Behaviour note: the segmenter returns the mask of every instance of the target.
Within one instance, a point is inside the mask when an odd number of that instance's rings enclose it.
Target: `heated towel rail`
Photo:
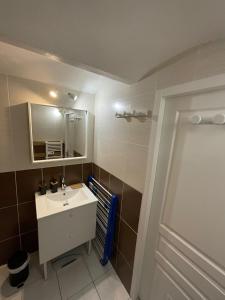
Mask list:
[[[102,265],[105,265],[111,257],[112,253],[114,233],[115,228],[116,210],[118,200],[117,196],[112,194],[106,189],[97,181],[91,176],[88,179],[88,185],[90,189],[94,194],[98,198],[97,209],[96,237],[94,241],[94,245],[100,256],[100,261]]]

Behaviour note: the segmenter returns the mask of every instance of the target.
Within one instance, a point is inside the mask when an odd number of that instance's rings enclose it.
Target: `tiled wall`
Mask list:
[[[115,239],[113,255],[111,262],[118,275],[129,293],[130,291],[133,269],[135,251],[139,218],[140,210],[141,206],[142,194],[130,186],[126,184],[116,177],[94,164],[93,165],[93,174],[96,179],[103,185],[108,189],[114,193],[119,196],[119,205],[117,211],[117,219],[115,235]]]
[[[67,185],[79,182],[87,182],[88,175],[92,175],[104,186],[119,197],[119,203],[117,211],[117,218],[113,256],[111,260],[113,266],[127,290],[130,292],[136,243],[140,209],[141,205],[142,194],[116,177],[94,164],[90,163],[84,164],[80,164],[37,169],[32,169],[13,172],[0,173],[0,180],[1,184],[0,195],[0,265],[6,263],[10,255],[15,251],[22,248],[30,252],[38,250],[38,243],[37,226],[34,194],[38,189],[39,184],[43,182],[48,184],[53,177],[59,180],[63,174],[66,180]]]
[[[0,197],[0,265],[5,264],[10,255],[15,251],[21,248],[25,249],[29,252],[37,251],[38,247],[36,212],[35,206],[34,194],[38,189],[39,184],[44,181],[48,184],[51,178],[53,177],[60,181],[60,176],[65,175],[67,185],[78,182],[86,182],[88,177],[92,172],[92,163],[86,163],[84,164],[80,164],[47,168],[39,169],[34,169],[12,172],[0,173],[0,183],[1,181]]]

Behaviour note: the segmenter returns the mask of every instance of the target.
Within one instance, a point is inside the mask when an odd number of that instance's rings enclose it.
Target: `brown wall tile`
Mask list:
[[[4,208],[0,209],[0,241],[13,237],[19,234],[18,220],[17,207],[18,206],[11,206],[13,207]]]
[[[126,262],[121,253],[119,252],[118,251],[117,262],[116,270],[119,277],[126,289],[127,289],[128,293],[130,293],[132,279],[132,275],[133,271],[132,270]]]
[[[20,249],[20,242],[19,237],[17,237],[1,242],[0,243],[0,265],[6,264],[11,255],[13,255],[14,252]]]
[[[123,186],[123,182],[119,179],[116,177],[112,175],[110,175],[110,184],[109,188],[112,193],[118,196],[118,202],[117,211],[117,215],[120,215],[121,209],[122,194]]]
[[[31,231],[37,228],[36,210],[35,203],[36,202],[27,202],[29,203],[20,204],[18,207],[19,211],[19,215],[20,229],[21,233],[23,233]]]
[[[117,262],[117,254],[118,250],[117,252],[117,247],[115,243],[113,245],[112,255],[110,259],[110,261],[114,269],[116,270]]]
[[[83,181],[86,185],[87,184],[88,178],[89,176],[93,175],[92,168],[92,163],[87,163],[83,164]]]
[[[43,178],[44,182],[48,185],[49,188],[50,186],[50,182],[52,179],[56,179],[59,183],[61,182],[61,178],[64,174],[63,173],[63,167],[61,166],[57,167],[55,167],[45,168],[43,170]]]
[[[9,206],[14,205],[17,203],[16,192],[15,177],[15,173],[13,172],[8,172],[6,173],[0,173],[0,180],[1,184],[0,195],[0,208]]]
[[[137,237],[134,231],[127,226],[122,219],[120,222],[119,240],[118,244],[118,248],[125,258],[131,267],[133,267],[136,244],[136,241]]]
[[[95,164],[93,164],[93,175],[95,179],[99,181],[99,174],[100,168]]]
[[[102,185],[103,186],[107,189],[109,189],[109,173],[103,169],[101,168],[99,168],[99,180]]]
[[[134,260],[136,245],[137,233],[139,218],[141,204],[142,194],[137,191],[130,186],[122,182],[122,181],[106,171],[94,164],[93,165],[93,176],[102,184],[107,187],[110,191],[118,196],[119,200],[119,204],[117,212],[117,217],[116,224],[114,241],[113,250],[112,256],[110,260],[119,277],[129,293],[130,293]],[[109,186],[108,183],[108,177],[109,179]]]
[[[142,194],[126,184],[124,184],[123,192],[122,207],[121,217],[125,220],[137,233],[139,220],[141,206]]]
[[[21,235],[21,237],[22,249],[23,249],[30,253],[38,250],[38,233],[36,230],[28,233],[26,233]]]
[[[120,216],[118,215],[116,215],[115,227],[114,238],[114,242],[117,246],[118,245],[119,239],[120,222]]]
[[[41,169],[35,169],[31,170],[19,171],[16,172],[17,184],[18,198],[18,202],[21,203],[30,201],[34,201],[35,197],[34,196],[35,192],[37,192],[39,187],[39,185],[42,181],[42,178]]]
[[[79,183],[82,182],[82,164],[76,164],[78,165],[73,165],[65,166],[65,179],[66,185],[70,185],[75,183]]]

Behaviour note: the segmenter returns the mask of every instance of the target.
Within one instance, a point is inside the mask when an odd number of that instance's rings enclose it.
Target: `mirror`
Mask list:
[[[88,112],[84,110],[71,109],[53,106],[34,104],[28,104],[30,132],[31,148],[32,161],[37,162],[53,160],[86,158],[87,152],[87,126]]]

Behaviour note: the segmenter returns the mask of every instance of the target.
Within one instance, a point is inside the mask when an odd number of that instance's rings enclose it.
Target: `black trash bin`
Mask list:
[[[26,280],[29,274],[29,254],[25,251],[18,251],[8,260],[8,264],[9,278],[10,285],[14,287],[19,287],[23,285],[23,284]]]

